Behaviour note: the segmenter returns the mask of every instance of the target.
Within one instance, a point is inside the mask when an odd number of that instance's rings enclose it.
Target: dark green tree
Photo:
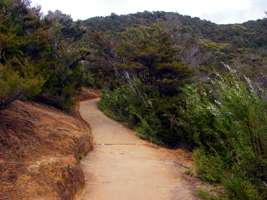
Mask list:
[[[175,95],[179,90],[179,88],[190,80],[192,74],[191,70],[180,61],[177,57],[177,53],[173,45],[173,42],[170,34],[162,29],[159,25],[154,25],[150,27],[141,26],[141,27],[130,28],[121,34],[121,42],[116,49],[120,61],[117,65],[119,69],[128,71],[131,74],[135,74],[143,83],[157,88],[162,95]]]
[[[6,0],[0,2],[0,92],[0,108],[3,108],[16,99],[30,97],[39,93],[44,82],[42,75],[40,66],[42,66],[44,60],[42,58],[48,51],[49,46],[43,28],[42,29],[38,8],[30,8],[30,4],[28,1],[12,0]]]

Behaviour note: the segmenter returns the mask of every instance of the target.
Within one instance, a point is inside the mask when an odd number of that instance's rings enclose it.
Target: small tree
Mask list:
[[[173,95],[177,93],[180,87],[188,81],[191,77],[191,71],[181,62],[177,59],[176,55],[177,53],[173,45],[172,39],[168,32],[162,30],[160,26],[156,25],[150,27],[143,27],[145,26],[131,28],[127,30],[121,34],[121,43],[117,46],[116,50],[120,58],[118,65],[120,69],[128,71],[138,76],[144,84],[146,84],[157,87],[163,95]]]
[[[7,0],[5,1],[1,1],[0,6],[0,60],[0,108],[4,108],[13,101],[20,98],[33,96],[40,92],[43,81],[38,65],[41,64],[40,59],[43,49],[47,48],[47,43],[45,37],[39,38],[43,33],[40,27],[40,21],[38,9],[28,7],[31,4],[27,1],[15,0]]]

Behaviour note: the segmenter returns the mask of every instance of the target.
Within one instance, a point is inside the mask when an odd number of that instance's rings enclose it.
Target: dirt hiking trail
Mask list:
[[[196,200],[193,194],[192,189],[184,178],[186,169],[187,161],[183,154],[181,161],[173,151],[160,148],[138,138],[133,131],[114,121],[105,116],[97,107],[97,103],[99,99],[94,99],[87,101],[81,102],[80,111],[82,118],[90,124],[94,138],[94,150],[81,162],[82,168],[85,174],[86,184],[84,189],[78,198],[80,200]]]

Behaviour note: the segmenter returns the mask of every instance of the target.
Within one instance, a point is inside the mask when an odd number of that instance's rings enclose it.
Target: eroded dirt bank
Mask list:
[[[196,198],[193,193],[192,187],[192,183],[187,180],[185,173],[191,165],[190,155],[180,149],[180,152],[164,149],[150,144],[138,138],[133,131],[110,119],[100,112],[97,106],[97,98],[89,101],[85,101],[81,103],[80,112],[82,117],[90,124],[94,138],[94,151],[90,152],[86,158],[80,163],[85,174],[86,184],[82,194],[76,199],[83,200],[161,200],[195,200]]]
[[[34,103],[17,101],[4,110],[0,111],[0,200],[66,200],[73,199],[74,195],[84,186],[84,176],[79,163],[79,159],[85,156],[88,151],[92,148],[92,139],[90,135],[90,128],[82,121],[75,117],[70,116],[51,108]]]

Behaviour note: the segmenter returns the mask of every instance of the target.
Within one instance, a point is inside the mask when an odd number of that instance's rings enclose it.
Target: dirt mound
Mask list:
[[[102,95],[101,94],[100,90],[90,89],[82,87],[80,92],[79,96],[77,96],[76,100],[79,101],[83,101],[93,99],[98,98]]]
[[[81,119],[70,116],[51,108],[34,103],[17,101],[4,110],[0,111],[0,200],[29,200],[33,199],[44,200],[72,199],[84,184],[84,178],[83,173],[79,165],[79,161],[92,147],[92,139],[90,135],[90,129]]]

